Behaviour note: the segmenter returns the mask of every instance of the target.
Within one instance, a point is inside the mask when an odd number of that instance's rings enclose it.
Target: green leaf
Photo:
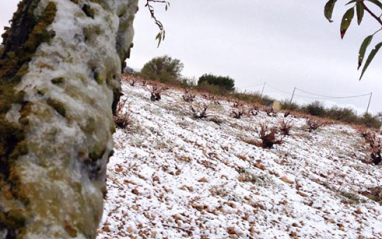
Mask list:
[[[157,45],[158,49],[160,45],[162,40],[162,32],[159,32],[156,36],[155,40],[158,40],[158,47]]]
[[[353,7],[348,10],[347,10],[342,19],[340,30],[342,40],[344,38],[345,34],[349,27],[354,16],[354,9]]]
[[[357,19],[358,25],[360,25],[362,21],[364,14],[364,9],[363,5],[359,2],[357,2],[356,5]]]
[[[366,37],[362,43],[359,51],[358,64],[358,71],[359,69],[362,65],[364,58],[364,56],[368,46],[369,46],[373,38],[373,35],[369,35],[371,36]]]
[[[375,56],[378,52],[379,50],[382,46],[382,42],[380,43],[378,43],[375,47],[370,53],[366,61],[365,65],[363,69],[359,80],[361,80],[361,79],[363,76],[365,72]]]
[[[330,0],[326,3],[325,7],[324,12],[325,17],[327,18],[329,22],[333,22],[332,19],[332,14],[334,9],[335,3],[336,5],[337,0]]]
[[[348,5],[352,3],[358,2],[360,0],[353,0],[349,2],[345,5]]]
[[[159,39],[160,38],[161,38],[162,33],[160,31],[156,36],[155,40]]]
[[[380,8],[382,9],[382,3],[378,0],[366,0],[376,5]]]

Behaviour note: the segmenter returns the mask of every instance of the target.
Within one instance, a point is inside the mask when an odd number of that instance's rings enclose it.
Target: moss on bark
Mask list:
[[[28,71],[28,64],[39,45],[48,41],[55,35],[45,29],[54,21],[56,10],[56,4],[51,1],[39,17],[33,13],[41,0],[24,0],[19,3],[18,8],[12,19],[12,27],[7,29],[3,36],[3,43],[4,47],[0,55],[0,201],[14,201],[13,205],[9,204],[5,205],[0,202],[0,230],[7,230],[7,238],[22,238],[26,219],[29,212],[24,209],[28,207],[28,199],[24,196],[19,184],[18,174],[13,168],[18,157],[26,154],[28,150],[25,140],[25,132],[28,128],[26,118],[31,107],[24,98],[24,92],[15,90],[15,86]],[[15,122],[10,121],[6,116],[14,105],[21,105],[21,115],[20,120]],[[25,204],[23,208],[16,204],[19,203]],[[7,208],[6,212],[3,208]]]
[[[42,235],[46,238],[95,238],[97,226],[102,216],[102,204],[105,191],[106,164],[112,150],[112,135],[113,129],[112,110],[113,98],[118,100],[120,87],[119,82],[120,65],[132,41],[132,22],[137,6],[137,0],[22,0],[12,20],[12,25],[4,35],[4,47],[0,52],[0,238],[34,238]]]

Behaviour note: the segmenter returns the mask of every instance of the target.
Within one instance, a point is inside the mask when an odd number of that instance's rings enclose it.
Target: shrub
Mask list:
[[[288,117],[291,113],[290,111],[286,111],[284,114],[284,118]]]
[[[121,75],[121,80],[122,82],[126,82],[131,86],[135,86],[135,85],[137,82],[137,78],[131,75],[125,74],[126,75]]]
[[[207,110],[209,106],[206,104],[200,105],[202,104],[199,104],[194,107],[192,104],[190,107],[190,108],[193,114],[193,117],[199,119],[203,119],[208,117],[207,114]]]
[[[308,131],[311,132],[315,131],[316,130],[324,124],[319,120],[314,118],[308,118],[306,122],[306,123],[308,127]]]
[[[293,103],[289,102],[291,101],[285,100],[281,102],[281,108],[284,110],[292,111],[296,111],[300,110],[299,106],[295,103],[291,102]]]
[[[217,76],[210,74],[205,74],[199,78],[198,84],[199,86],[203,84],[204,83],[208,83],[206,84],[217,86],[221,88],[226,90],[226,91],[230,92],[234,91],[234,85],[235,87],[234,81],[233,79],[227,76],[225,77],[221,76]]]
[[[247,93],[245,92],[243,93],[236,92],[231,95],[236,99],[244,101],[253,103],[262,101],[261,100],[261,98],[260,94],[254,93]]]
[[[347,108],[339,108],[335,106],[325,112],[325,116],[332,119],[342,121],[348,123],[356,122],[358,121],[358,117],[354,110]]]
[[[156,85],[158,84],[154,84],[150,86],[147,86],[146,88],[151,94],[150,100],[153,101],[157,101],[161,100],[161,93],[166,90],[168,89],[168,87],[160,86]]]
[[[257,116],[259,112],[259,108],[256,106],[252,107],[249,111],[248,109],[248,116]]]
[[[232,109],[231,114],[233,118],[239,119],[243,116],[245,112],[243,108],[241,106],[240,108],[234,109]]]
[[[182,71],[184,67],[183,63],[179,60],[178,59],[174,59],[166,55],[165,56],[154,58],[144,65],[144,66],[141,71],[141,75],[146,78],[152,80],[159,80],[160,82],[165,83],[176,80],[181,77],[181,71]]]
[[[124,129],[128,128],[131,124],[131,120],[130,113],[126,112],[123,111],[123,107],[125,104],[127,100],[128,99],[121,99],[118,104],[117,106],[116,113],[117,114],[113,115],[113,119],[116,126],[117,127],[123,129]]]
[[[224,96],[228,96],[230,92],[226,90],[226,89],[219,86],[213,85],[211,85],[205,82],[198,84],[197,88],[202,91],[207,92],[214,95]]]
[[[179,86],[185,89],[194,88],[197,86],[196,81],[196,79],[194,78],[186,78],[184,77],[180,79],[180,83]]]
[[[262,96],[259,102],[260,104],[268,107],[272,107],[273,106],[273,102],[276,100],[267,96]]]
[[[282,138],[278,137],[279,131],[277,127],[268,127],[266,124],[262,123],[264,124],[260,124],[260,128],[258,132],[259,135],[261,140],[261,147],[266,148],[271,148],[276,144],[281,144],[282,142]]]
[[[191,93],[189,90],[185,90],[185,92],[183,96],[182,97],[184,101],[189,102],[193,102],[196,96],[196,95]]]
[[[382,123],[379,118],[378,116],[372,116],[371,114],[367,113],[366,113],[359,119],[359,123],[360,123],[368,127],[379,129],[381,127]]]
[[[131,124],[131,119],[130,114],[126,113],[125,114],[115,115],[113,117],[114,122],[116,126],[117,127],[123,129],[124,129],[128,128]]]
[[[382,161],[381,153],[382,149],[382,141],[376,134],[369,131],[362,134],[364,136],[365,140],[369,145],[371,150],[371,155],[370,155],[373,162],[376,165],[380,164]]]
[[[277,116],[278,115],[274,112],[273,108],[269,107],[268,108],[264,108],[266,109],[264,110],[268,116],[273,117]]]
[[[286,136],[290,135],[290,131],[292,127],[292,126],[291,122],[284,120],[283,119],[280,123],[280,133],[285,136]]]
[[[325,108],[322,103],[318,102],[320,101],[316,101],[303,107],[303,111],[308,114],[315,116],[319,116],[323,117],[324,116],[326,112]]]

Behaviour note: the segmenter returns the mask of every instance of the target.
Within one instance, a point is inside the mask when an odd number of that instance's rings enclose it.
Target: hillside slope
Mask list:
[[[282,144],[267,150],[248,143],[259,138],[257,133],[260,123],[278,126],[283,114],[272,117],[261,111],[255,116],[246,116],[238,120],[230,116],[233,104],[227,101],[209,102],[198,95],[195,101],[209,104],[208,119],[193,119],[189,104],[182,99],[183,92],[171,89],[163,93],[161,101],[151,102],[149,92],[140,85],[133,87],[125,83],[123,89],[124,111],[129,112],[130,124],[128,129],[118,129],[114,135],[115,153],[108,165],[108,189],[103,220],[99,230],[98,238],[285,238],[382,238],[382,205],[364,196],[380,188],[382,172],[381,167],[366,163],[368,156],[364,141],[350,126],[336,125],[324,126],[311,133],[306,130],[306,119],[287,117],[293,125],[290,136],[285,137]]]

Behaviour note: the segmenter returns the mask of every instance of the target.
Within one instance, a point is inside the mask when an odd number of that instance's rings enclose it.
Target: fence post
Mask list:
[[[366,113],[368,113],[371,102],[372,96],[373,93],[371,91],[370,96],[367,108]]]
[[[266,82],[264,82],[264,83],[260,97],[262,98],[266,84]]]
[[[292,103],[294,96],[296,88],[295,86],[294,88],[290,102],[290,105]]]

